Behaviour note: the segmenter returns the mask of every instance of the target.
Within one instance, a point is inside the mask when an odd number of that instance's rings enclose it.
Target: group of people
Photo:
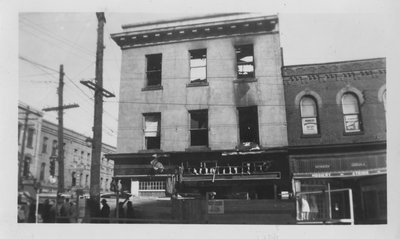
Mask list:
[[[66,198],[60,208],[58,212],[54,201],[50,201],[49,199],[46,199],[44,203],[41,211],[41,215],[43,223],[52,223],[56,222],[56,215],[59,217],[57,221],[59,223],[73,223],[77,222],[77,210],[76,205],[74,202],[70,202],[69,198]]]
[[[130,219],[134,218],[134,211],[132,202],[125,200],[124,202],[120,202],[119,204],[118,211],[118,218],[125,218]],[[100,213],[100,217],[105,218],[109,218],[110,216],[110,208],[108,204],[106,199],[102,199],[101,201],[102,207]],[[126,201],[127,201],[126,211],[125,209],[123,205],[124,205]],[[108,222],[108,220],[106,219],[102,221],[104,222]]]

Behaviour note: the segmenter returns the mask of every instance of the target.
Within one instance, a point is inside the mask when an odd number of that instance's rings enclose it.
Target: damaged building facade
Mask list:
[[[282,71],[284,82],[287,113],[289,153],[290,166],[293,178],[293,187],[297,197],[298,220],[303,221],[338,221],[346,219],[353,220],[356,224],[367,223],[387,223],[386,142],[386,63],[385,58],[372,59],[304,65],[285,66]],[[311,209],[313,204],[316,210],[308,215],[303,209],[302,203],[308,205]]]
[[[115,161],[114,176],[121,181],[122,188],[139,197],[154,196],[161,197],[175,195],[203,198],[211,191],[216,199],[273,199],[286,198],[291,188],[291,183],[287,153],[287,136],[284,89],[281,73],[282,65],[278,17],[255,14],[222,14],[209,16],[123,26],[123,32],[112,34],[112,39],[121,47],[122,56],[117,153],[106,156]]]

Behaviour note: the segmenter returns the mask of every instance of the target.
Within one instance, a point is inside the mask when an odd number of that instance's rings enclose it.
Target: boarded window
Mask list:
[[[190,111],[190,117],[191,121],[190,126],[190,130],[191,146],[208,146],[208,111],[206,110],[198,110],[194,111]]]
[[[242,45],[234,47],[236,51],[237,67],[237,74],[238,78],[254,78],[254,60],[253,45]]]
[[[147,86],[160,86],[161,84],[162,63],[162,54],[155,54],[151,55],[147,55],[146,57],[147,61],[147,69],[146,73],[147,77]]]
[[[259,144],[259,140],[258,119],[258,114],[256,105],[251,107],[242,107],[238,108],[239,122],[240,143],[249,142],[251,142]]]
[[[307,96],[305,96],[301,99],[300,104],[301,117],[302,125],[302,131],[304,135],[307,135],[318,134],[318,121],[317,117],[318,117],[317,109],[317,105],[313,97]]]
[[[161,113],[146,113],[148,114],[144,114],[144,120],[145,122],[144,129],[145,145],[146,149],[160,149],[160,127],[161,127],[160,123],[161,117]]]
[[[200,49],[198,50],[193,50],[189,51],[190,55],[190,81],[194,83],[195,82],[205,82],[206,80],[206,61],[207,63],[206,56],[206,49]]]
[[[345,93],[342,97],[342,106],[344,121],[344,125],[345,131],[346,133],[359,132],[361,131],[361,122],[360,115],[358,98],[353,94],[351,93]]]

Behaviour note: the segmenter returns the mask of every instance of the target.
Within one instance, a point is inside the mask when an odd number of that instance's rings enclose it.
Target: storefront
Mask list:
[[[321,154],[315,155],[291,155],[290,159],[293,175],[293,189],[297,196],[298,202],[297,213],[298,211],[298,220],[306,221],[311,220],[324,220],[349,218],[353,215],[354,223],[358,224],[369,223],[387,223],[387,201],[386,196],[387,192],[386,173],[386,150],[376,150],[374,151],[362,152],[340,153],[325,155]],[[312,208],[311,204],[315,204],[315,211],[318,211],[318,215],[312,215]],[[311,212],[311,216],[304,217],[304,213]]]

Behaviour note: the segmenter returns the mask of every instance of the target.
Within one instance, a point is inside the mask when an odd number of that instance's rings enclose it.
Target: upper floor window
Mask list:
[[[153,55],[148,55],[146,56],[147,62],[147,69],[146,73],[147,77],[147,86],[161,86],[161,82],[162,62],[162,54],[151,54]]]
[[[248,143],[250,142],[259,144],[258,115],[258,111],[256,106],[253,106],[249,107],[239,107],[238,109],[239,123],[239,131],[240,143]]]
[[[45,168],[46,164],[44,163],[41,164],[40,174],[40,178],[39,178],[41,181],[44,180],[45,176]]]
[[[28,130],[27,145],[28,148],[33,148],[33,140],[34,130],[33,128],[29,128]]]
[[[361,117],[359,107],[359,102],[357,97],[352,93],[344,93],[342,97],[342,107],[344,120],[344,124],[345,132],[348,133],[358,132],[362,131],[361,126]]]
[[[161,113],[147,113],[149,114],[144,114],[145,127],[144,129],[145,145],[146,149],[160,149],[160,129]]]
[[[57,155],[57,146],[58,148],[57,144],[57,140],[53,140],[52,145],[52,150],[51,155],[53,156]]]
[[[191,146],[208,146],[208,110],[196,110],[194,111],[190,111],[190,117],[191,121],[190,126],[190,138]]]
[[[190,55],[190,81],[191,83],[200,82],[206,82],[206,67],[207,63],[206,56],[207,52],[206,49],[200,49],[198,50],[193,50],[189,51]]]
[[[317,106],[316,102],[313,97],[307,96],[303,96],[300,102],[301,119],[302,123],[302,133],[305,135],[311,135],[318,134],[318,117]]]
[[[237,64],[237,77],[240,78],[254,78],[255,74],[254,73],[254,58],[253,45],[241,45],[235,47]]]
[[[48,139],[49,138],[45,137],[43,138],[42,153],[47,153]]]

